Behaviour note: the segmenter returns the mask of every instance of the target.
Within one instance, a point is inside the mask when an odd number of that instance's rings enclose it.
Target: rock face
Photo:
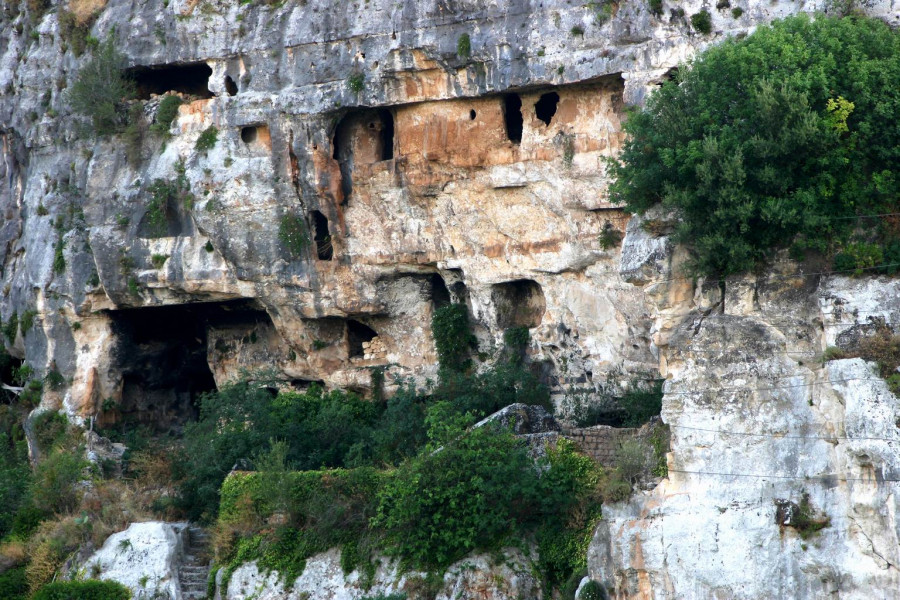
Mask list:
[[[662,418],[672,428],[668,478],[653,490],[619,505],[607,506],[589,551],[590,577],[607,584],[617,598],[899,598],[897,499],[900,401],[890,392],[874,365],[859,358],[821,362],[827,343],[862,335],[897,310],[896,281],[881,279],[858,281],[845,278],[822,279],[793,273],[727,282],[723,302],[712,314],[687,320],[672,332],[665,349],[667,376]]]
[[[340,555],[337,549],[309,559],[302,575],[287,589],[277,573],[261,573],[254,563],[249,563],[235,570],[224,594],[221,584],[215,600],[353,600],[365,597],[373,598],[395,594],[409,594],[414,597],[423,590],[424,573],[398,573],[395,563],[382,559],[368,590],[361,585],[359,572],[353,572],[345,577],[340,566]],[[521,598],[540,600],[543,596],[539,579],[535,576],[528,560],[518,550],[506,549],[503,561],[498,562],[481,555],[472,556],[451,566],[444,577],[442,586],[434,600],[515,600]]]
[[[183,550],[182,536],[187,524],[174,524],[159,522],[132,523],[126,530],[112,535],[105,541],[103,547],[92,555],[83,565],[82,570],[87,576],[98,579],[117,581],[131,589],[135,599],[149,598],[178,600],[182,598],[178,573],[178,567]]]
[[[145,125],[154,119],[163,93],[185,98],[167,136],[149,131],[129,146],[122,136],[94,138],[68,107],[67,92],[85,61],[63,16],[83,3],[73,0],[38,16],[7,2],[0,14],[0,319],[31,315],[32,327],[6,328],[3,344],[41,376],[56,369],[66,383],[43,394],[42,406],[103,424],[127,418],[161,427],[188,419],[196,396],[252,369],[271,368],[286,388],[318,383],[368,393],[374,368],[422,382],[437,374],[430,315],[448,301],[466,302],[484,355],[498,350],[505,328],[528,327],[531,357],[557,401],[614,396],[635,379],[666,377],[662,419],[672,430],[669,477],[653,491],[608,509],[590,551],[591,577],[609,584],[617,598],[897,598],[896,399],[860,360],[818,362],[828,345],[845,346],[900,316],[896,281],[818,277],[816,269],[781,261],[760,277],[706,283],[680,277],[682,253],[667,240],[667,214],[632,219],[608,201],[606,162],[621,146],[624,113],[699,49],[778,17],[832,7],[832,3],[742,0],[741,14],[692,0],[651,13],[645,1],[573,4],[555,0],[374,0],[337,5],[319,0],[276,4],[186,0],[102,1],[89,32],[98,39],[114,36],[137,84]],[[480,567],[446,583],[445,595],[494,584],[469,578],[490,571]],[[827,526],[803,540],[785,506]],[[866,12],[900,25],[893,0],[864,2]],[[712,15],[712,34],[692,32],[688,17],[706,7]],[[251,566],[234,574],[250,590],[264,580]],[[504,571],[498,576],[529,598],[529,582]],[[198,151],[196,141],[211,126],[219,131],[213,147]],[[317,563],[327,581],[337,564],[326,555]],[[102,567],[119,569],[114,540]],[[336,582],[336,598],[362,595]],[[151,575],[169,586],[162,566]],[[162,188],[177,190],[161,204]]]

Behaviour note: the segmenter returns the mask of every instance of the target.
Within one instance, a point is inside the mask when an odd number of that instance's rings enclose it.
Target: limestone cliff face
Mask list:
[[[705,46],[780,16],[824,8],[818,3],[740,1],[741,15],[691,0],[652,14],[644,1],[620,2],[604,23],[598,6],[553,1],[373,0],[342,5],[314,0],[274,5],[203,0],[109,0],[90,29],[95,38],[114,36],[138,83],[143,113],[152,121],[164,91],[185,95],[168,140],[148,132],[130,160],[122,137],[93,139],[67,107],[66,92],[83,62],[63,36],[57,9],[28,25],[28,16],[7,3],[0,17],[0,315],[5,323],[35,310],[34,324],[3,341],[40,374],[56,368],[68,383],[44,394],[43,404],[79,418],[178,420],[195,394],[236,377],[244,369],[272,369],[285,386],[325,385],[369,391],[374,367],[422,382],[437,372],[429,319],[435,307],[452,300],[468,303],[483,352],[491,352],[507,327],[526,326],[531,333],[530,355],[561,403],[567,393],[598,397],[634,379],[661,373],[667,380],[662,419],[673,427],[669,477],[653,492],[611,509],[592,549],[591,574],[625,598],[895,597],[897,582],[895,399],[860,360],[818,363],[814,357],[878,316],[893,324],[900,311],[894,282],[809,276],[799,266],[780,262],[767,277],[708,283],[680,279],[681,252],[665,239],[665,215],[649,216],[663,227],[644,227],[608,202],[605,159],[617,153],[626,106],[639,103],[673,68]],[[775,519],[804,495],[831,523],[807,542]],[[154,181],[175,182],[181,172],[194,201],[165,204],[161,231],[150,212]],[[279,237],[281,224],[299,220],[309,232],[309,245],[296,254]],[[713,15],[711,35],[693,32],[686,18],[706,7]],[[900,23],[893,0],[880,0],[866,11]],[[211,125],[219,130],[214,148],[198,152],[195,140]],[[465,35],[471,51],[457,53]]]

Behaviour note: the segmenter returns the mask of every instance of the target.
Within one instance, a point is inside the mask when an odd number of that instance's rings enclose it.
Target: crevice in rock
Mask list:
[[[560,98],[558,93],[554,92],[548,92],[550,93],[543,94],[534,105],[536,117],[548,126],[549,126],[553,117],[557,113],[557,108]]]
[[[443,277],[439,274],[435,273],[430,278],[430,299],[434,307],[435,308],[439,308],[447,305],[451,303],[451,294]]]
[[[205,99],[212,98],[213,94],[209,89],[209,79],[212,74],[212,69],[205,62],[172,64],[133,67],[125,72],[134,80],[138,98],[144,100],[150,99],[151,95],[161,95],[167,92],[178,92]]]
[[[497,325],[502,329],[506,329],[514,327],[524,327],[531,328],[539,326],[546,308],[546,303],[541,286],[533,280],[523,279],[496,284],[491,287],[491,298],[495,308]]]
[[[309,213],[312,224],[317,255],[318,260],[325,260],[329,261],[333,259],[334,251],[332,242],[332,238],[329,232],[329,227],[328,220],[321,211],[313,210]]]
[[[521,144],[524,122],[521,109],[522,105],[521,97],[517,94],[507,94],[503,96],[503,111],[505,130],[508,139],[515,144]]]

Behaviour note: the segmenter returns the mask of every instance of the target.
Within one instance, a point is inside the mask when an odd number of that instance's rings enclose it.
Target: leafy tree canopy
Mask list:
[[[613,174],[612,198],[638,214],[658,204],[675,211],[681,220],[675,238],[694,248],[694,273],[723,276],[751,269],[778,247],[792,246],[792,250],[834,251],[852,239],[874,247],[859,254],[867,261],[873,254],[892,261],[894,252],[887,240],[898,235],[898,221],[858,216],[898,212],[900,193],[900,86],[900,36],[878,20],[854,17],[840,19],[802,15],[764,26],[743,40],[733,39],[706,51],[650,97],[645,108],[631,114],[625,128],[629,136]]]

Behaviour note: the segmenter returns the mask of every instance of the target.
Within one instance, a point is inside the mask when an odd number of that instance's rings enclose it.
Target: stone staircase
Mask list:
[[[209,534],[200,527],[189,526],[185,536],[185,543],[182,560],[179,570],[179,577],[182,600],[202,600],[207,598],[207,585],[210,568]]]

